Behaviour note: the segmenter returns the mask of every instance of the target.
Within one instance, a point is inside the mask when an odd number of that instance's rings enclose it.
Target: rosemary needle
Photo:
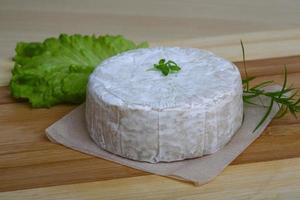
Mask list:
[[[270,98],[270,103],[267,108],[266,112],[253,131],[255,131],[263,124],[270,114],[275,102],[280,108],[276,116],[278,118],[283,117],[286,113],[290,112],[293,116],[297,118],[297,114],[300,110],[300,98],[295,98],[298,93],[296,89],[291,87],[287,87],[287,69],[284,65],[284,79],[283,84],[281,90],[269,92],[264,89],[268,86],[274,83],[271,81],[265,81],[258,84],[250,88],[250,82],[256,78],[254,77],[248,77],[246,67],[246,63],[244,45],[241,39],[241,44],[243,56],[243,62],[245,73],[245,79],[242,80],[243,86],[243,102],[250,104],[257,104],[251,101],[251,99],[263,96]]]

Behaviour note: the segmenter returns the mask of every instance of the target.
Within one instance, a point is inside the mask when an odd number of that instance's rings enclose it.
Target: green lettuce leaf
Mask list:
[[[147,43],[136,44],[132,41],[128,40],[121,36],[113,36],[107,35],[98,37],[94,36],[70,35],[62,34],[57,38],[51,38],[47,39],[43,42],[19,42],[16,47],[16,54],[14,58],[15,64],[12,73],[12,78],[10,82],[10,87],[12,95],[17,98],[28,99],[33,107],[49,107],[61,103],[82,103],[85,99],[86,87],[89,75],[93,72],[94,68],[105,59],[122,52],[133,49],[147,47]]]

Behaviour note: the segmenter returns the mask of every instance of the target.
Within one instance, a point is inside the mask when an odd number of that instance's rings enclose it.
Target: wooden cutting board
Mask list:
[[[242,55],[238,39],[243,39],[246,46],[247,59],[273,58],[248,62],[249,74],[258,76],[257,81],[274,79],[279,84],[282,80],[282,66],[288,63],[289,83],[294,83],[294,87],[300,88],[300,55],[300,22],[299,1],[292,0],[262,1],[211,0],[191,1],[174,0],[170,1],[153,0],[149,1],[133,0],[124,1],[114,0],[84,0],[42,1],[0,0],[0,178],[0,199],[28,199],[32,200],[49,199],[199,199],[282,199],[287,200],[300,198],[300,119],[295,119],[291,116],[273,120],[261,137],[257,140],[213,181],[200,187],[163,177],[152,175],[107,161],[86,155],[49,142],[44,135],[44,129],[73,109],[74,105],[62,105],[47,109],[32,109],[26,102],[18,102],[10,97],[7,84],[10,79],[12,63],[11,61],[16,43],[20,41],[41,41],[46,38],[56,36],[61,33],[100,34],[120,34],[135,41],[149,41],[151,45],[186,46],[207,49],[232,61],[239,61]]]
[[[176,197],[184,199],[246,199],[253,197],[260,199],[272,198],[293,199],[300,198],[300,120],[288,115],[280,119],[274,119],[262,135],[248,148],[220,175],[210,183],[200,187],[167,178],[157,176],[87,155],[78,152],[50,142],[45,136],[44,129],[73,109],[76,105],[61,105],[48,109],[32,109],[27,102],[19,102],[10,97],[8,86],[2,86],[0,90],[0,192],[0,199],[39,199],[47,197],[49,199],[57,198],[62,199],[83,199],[106,198],[135,199],[156,199],[161,198],[172,199]],[[258,76],[256,83],[265,80],[272,80],[280,84],[282,80],[283,65],[286,64],[289,72],[288,79],[289,84],[293,83],[293,87],[300,88],[300,55],[287,57],[248,61],[248,73],[252,76]],[[240,69],[242,62],[236,62]]]

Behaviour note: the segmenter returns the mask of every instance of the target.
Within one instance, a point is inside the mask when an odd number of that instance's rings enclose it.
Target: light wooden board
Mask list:
[[[111,180],[116,183],[123,180],[139,180],[148,181],[148,177],[147,173],[116,164],[108,161],[92,157],[49,142],[44,135],[44,129],[74,108],[76,106],[70,105],[61,105],[48,109],[33,109],[25,102],[18,102],[9,96],[9,87],[0,87],[0,187],[0,191],[12,191],[16,190],[43,187],[99,181],[105,185],[107,181]],[[237,158],[232,164],[238,166],[245,164],[286,159],[300,158],[300,119],[296,119],[289,115],[281,119],[275,119],[265,131],[262,136],[258,139]],[[286,64],[289,72],[289,84],[293,83],[295,88],[300,88],[300,56],[291,56],[291,57],[257,60],[247,62],[248,73],[259,78],[254,82],[259,82],[263,80],[273,80],[277,83],[281,83],[283,77],[282,72],[284,64]],[[167,178],[153,178],[159,182],[162,180],[171,185],[174,180],[164,180]],[[168,187],[164,189],[168,194],[173,192]],[[299,179],[293,179],[294,184],[300,184]],[[242,71],[241,62],[237,62],[237,64]],[[130,177],[137,177],[141,176],[144,178],[138,178],[130,179]],[[44,190],[32,190],[38,193]],[[291,173],[298,173],[298,171],[292,170]],[[190,186],[184,186],[184,188],[194,188]],[[249,184],[246,178],[244,184]],[[255,175],[256,171],[253,171],[251,175]],[[228,185],[229,188],[236,185]],[[162,189],[166,186],[161,184]],[[144,190],[148,189],[146,184]],[[174,185],[178,184],[175,180]],[[224,189],[220,186],[221,191]],[[242,173],[242,169],[238,172]]]
[[[147,199],[288,199],[300,199],[299,161],[300,155],[300,119],[296,119],[289,115],[272,121],[261,137],[242,153],[223,173],[210,183],[201,187],[197,187],[178,181],[153,175],[80,153],[49,142],[44,135],[44,129],[73,109],[75,105],[62,105],[47,109],[31,109],[27,103],[11,98],[7,85],[10,79],[10,72],[13,65],[11,59],[14,54],[14,47],[18,41],[40,41],[48,37],[55,36],[61,33],[102,34],[121,34],[130,39],[137,41],[149,41],[151,46],[161,45],[195,47],[210,50],[232,61],[241,60],[240,38],[245,42],[247,59],[273,58],[247,62],[249,75],[258,76],[256,82],[273,79],[280,84],[282,80],[282,67],[286,63],[289,73],[289,83],[293,83],[295,88],[300,88],[300,55],[300,8],[300,2],[289,0],[255,0],[251,1],[221,0],[189,0],[185,1],[133,0],[122,1],[114,0],[81,0],[43,1],[0,0],[0,87],[0,105],[0,199]]]
[[[34,189],[0,193],[0,198],[5,199],[12,199],[35,200],[46,199],[50,200],[54,199],[61,200],[81,200],[104,199],[120,199],[124,200],[128,199],[143,199],[147,200],[156,199],[166,199],[207,200],[223,200],[242,199],[269,200],[273,199],[280,200],[295,200],[300,199],[300,158],[239,165],[232,165],[225,169],[222,174],[208,184],[198,187],[185,183],[179,181],[153,175],[94,182],[89,183],[75,184]]]

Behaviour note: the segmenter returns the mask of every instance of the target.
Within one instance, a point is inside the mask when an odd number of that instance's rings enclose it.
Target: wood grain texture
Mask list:
[[[0,88],[0,104],[13,103],[17,101],[11,97],[9,87],[7,86],[3,86],[1,87]]]
[[[18,102],[9,96],[8,87],[0,87],[0,176],[0,191],[8,191],[41,187],[79,183],[111,180],[115,181],[130,177],[143,176],[147,177],[145,172],[140,171],[133,169],[77,152],[56,144],[50,143],[44,135],[45,128],[63,116],[74,108],[74,105],[61,105],[48,109],[33,109],[25,102]],[[272,161],[290,158],[300,158],[300,118],[296,119],[289,115],[283,118],[274,120],[260,137],[241,154],[231,165],[237,165],[266,161]],[[291,56],[282,58],[255,60],[247,62],[248,73],[254,76],[258,76],[256,83],[265,80],[273,80],[277,83],[281,83],[283,77],[282,72],[282,65],[287,64],[289,72],[288,82],[293,83],[295,88],[300,88],[300,56]],[[238,61],[237,64],[242,71],[242,65]],[[297,180],[293,179],[295,183],[300,184]]]
[[[124,1],[114,0],[90,0],[82,1],[78,0],[44,1],[30,0],[26,1],[16,0],[0,0],[0,87],[0,106],[0,199],[124,199],[271,199],[300,199],[300,120],[288,115],[281,119],[274,119],[262,135],[251,145],[219,176],[209,184],[199,187],[170,179],[152,175],[111,162],[80,153],[48,141],[44,135],[44,129],[73,109],[75,105],[61,105],[48,109],[32,109],[26,102],[13,99],[7,86],[10,79],[15,45],[19,41],[40,41],[48,37],[56,36],[61,33],[102,34],[121,34],[135,41],[149,41],[151,46],[165,45],[170,46],[195,47],[209,50],[232,61],[240,61],[242,56],[239,40],[243,39],[246,49],[248,73],[259,78],[253,82],[272,79],[277,83],[282,83],[282,67],[286,63],[289,73],[289,83],[293,83],[295,88],[300,88],[300,55],[300,11],[300,2],[292,0],[255,0],[251,1],[221,0],[189,0],[185,1],[133,0]],[[240,70],[243,76],[242,62],[236,62]]]
[[[232,165],[226,168],[222,174],[209,183],[200,187],[196,187],[190,184],[184,183],[179,181],[152,175],[112,180],[59,186],[0,193],[0,198],[5,199],[12,199],[37,200],[42,199],[73,200],[112,199],[143,199],[147,200],[158,199],[178,199],[194,200],[198,199],[209,200],[213,199],[216,200],[248,199],[263,200],[269,199],[284,200],[295,200],[300,198],[300,173],[298,173],[300,169],[300,158],[273,161],[239,165]]]
[[[0,0],[0,85],[7,85],[10,79],[13,64],[12,59],[17,41],[41,41],[48,37],[54,37],[61,33],[102,34],[121,34],[135,41],[149,41],[152,46],[163,45],[196,47],[213,51],[217,54],[233,61],[240,60],[241,55],[239,40],[243,39],[247,47],[248,58],[253,59],[294,55],[300,55],[300,11],[300,2],[292,0],[254,0],[250,2],[246,0],[239,1],[233,0],[217,0],[213,1],[207,0],[188,0],[184,1],[178,0],[167,1],[153,0],[129,0],[125,1],[113,0],[85,0],[84,2],[79,0],[47,1],[27,0],[26,2],[21,0]]]

